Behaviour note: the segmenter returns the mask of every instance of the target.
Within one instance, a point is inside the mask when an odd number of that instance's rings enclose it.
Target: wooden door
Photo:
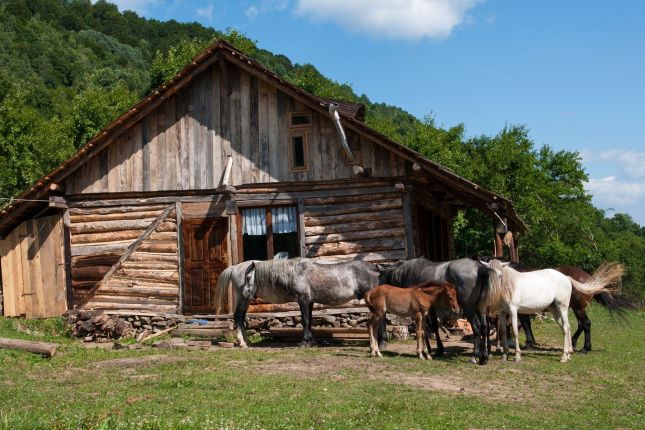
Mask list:
[[[196,220],[185,219],[182,223],[184,258],[184,280],[183,311],[188,314],[201,313],[214,313],[215,307],[215,293],[218,276],[227,266],[228,256],[228,218],[221,217]]]

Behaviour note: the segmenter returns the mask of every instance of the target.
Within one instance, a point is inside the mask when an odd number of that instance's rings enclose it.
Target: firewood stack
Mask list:
[[[75,311],[68,311],[65,315],[66,323],[72,327],[72,335],[76,337],[82,338],[86,341],[96,341],[104,339],[117,339],[133,335],[134,329],[131,323],[115,315],[108,315],[98,311],[73,310]]]

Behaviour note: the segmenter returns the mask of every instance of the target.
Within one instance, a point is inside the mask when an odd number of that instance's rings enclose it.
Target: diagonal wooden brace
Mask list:
[[[175,209],[175,205],[171,205],[166,208],[129,247],[116,263],[110,267],[101,280],[94,286],[81,298],[76,307],[76,309],[82,309],[95,295],[100,288],[107,283],[107,282],[122,265],[132,254],[156,229],[161,223],[165,221],[170,214]]]

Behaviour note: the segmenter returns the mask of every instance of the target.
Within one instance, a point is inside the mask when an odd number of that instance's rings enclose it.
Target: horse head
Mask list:
[[[243,297],[247,300],[252,300],[255,295],[257,291],[257,287],[255,281],[255,261],[246,269],[244,277],[244,283],[242,287],[242,293]]]
[[[459,312],[459,305],[458,301],[457,292],[455,286],[449,283],[444,283],[441,287],[442,291],[440,292],[442,293],[440,297],[441,303],[445,308],[450,308],[454,312]]]
[[[378,269],[379,275],[379,284],[386,284],[391,282],[395,270],[402,266],[406,260],[398,260],[397,262],[388,264],[375,263],[376,268]]]

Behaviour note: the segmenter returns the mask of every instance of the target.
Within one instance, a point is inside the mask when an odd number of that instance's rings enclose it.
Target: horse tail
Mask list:
[[[489,308],[494,311],[504,299],[506,295],[504,285],[502,281],[502,276],[492,269],[481,267],[478,272],[478,277],[480,280],[480,307]]]
[[[626,320],[626,311],[629,309],[636,309],[638,306],[626,296],[619,294],[614,294],[608,291],[602,291],[594,296],[594,300],[608,310],[611,316],[616,316],[621,320]]]
[[[625,272],[624,266],[622,264],[615,262],[608,262],[602,264],[593,274],[587,282],[583,283],[579,282],[572,278],[568,277],[574,289],[581,293],[592,297],[603,291],[608,292],[612,292],[616,290],[615,285],[619,284]]]
[[[215,301],[215,314],[221,314],[227,299],[228,287],[229,286],[234,266],[230,266],[222,271],[219,275],[216,288]],[[238,296],[237,292],[234,290],[233,299],[231,304],[231,309],[235,309],[237,304]]]

